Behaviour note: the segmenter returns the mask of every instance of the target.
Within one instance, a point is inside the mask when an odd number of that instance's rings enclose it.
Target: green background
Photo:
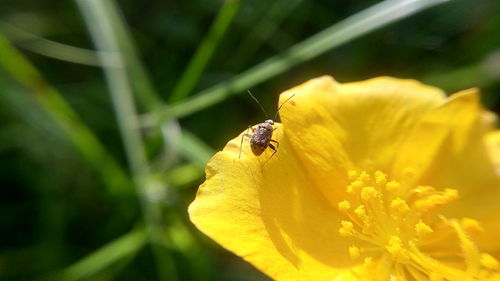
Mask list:
[[[261,122],[266,117],[245,91],[250,88],[269,112],[274,112],[280,92],[316,76],[330,74],[340,82],[356,81],[383,75],[416,79],[442,88],[449,93],[469,87],[480,86],[485,107],[498,112],[500,95],[500,0],[457,0],[439,4],[433,0],[414,0],[429,7],[397,6],[398,1],[387,1],[374,7],[378,1],[235,0],[226,2],[203,0],[184,1],[92,0],[61,1],[2,0],[0,9],[0,280],[268,280],[265,276],[197,231],[187,218],[187,208],[204,176],[203,168],[210,157],[249,125]],[[403,17],[390,24],[386,21],[400,13]]]

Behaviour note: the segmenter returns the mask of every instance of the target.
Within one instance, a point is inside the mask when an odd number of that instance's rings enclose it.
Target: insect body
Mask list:
[[[278,144],[278,142],[272,139],[272,135],[275,128],[273,126],[275,121],[271,120],[266,120],[265,122],[258,125],[256,129],[253,130],[253,135],[251,135],[250,146],[254,155],[258,156],[262,154],[268,146],[269,147],[274,150],[273,154],[277,152],[277,150],[270,142],[274,142]]]
[[[239,158],[241,158],[241,154],[243,142],[245,137],[250,138],[250,146],[252,151],[254,155],[258,156],[262,154],[268,147],[272,149],[273,153],[268,160],[270,159],[278,152],[279,142],[271,138],[275,129],[273,120],[270,119],[258,124],[256,128],[249,126],[247,133],[243,134],[241,141],[240,148]],[[287,101],[291,99],[295,95],[291,95],[286,101],[281,104],[276,113],[275,118],[276,119],[278,113],[281,108]],[[250,95],[261,107],[264,113],[266,113],[262,106],[254,96],[248,91]],[[252,134],[248,133],[251,129]]]

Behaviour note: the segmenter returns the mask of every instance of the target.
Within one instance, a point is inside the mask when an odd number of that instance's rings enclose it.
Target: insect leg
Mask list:
[[[239,155],[239,160],[241,157],[242,147],[244,138],[246,137],[251,138],[252,136],[252,135],[248,133],[250,129],[253,131],[254,131],[254,128],[251,126],[250,125],[247,129],[247,133],[243,134],[241,139]]]
[[[268,147],[269,145],[269,149],[270,148],[274,151],[270,157],[268,158],[264,164],[264,165],[278,152],[278,148],[273,145],[274,144],[269,143]],[[272,141],[278,144],[277,145],[279,148],[279,142],[278,142],[274,140],[270,140]]]
[[[276,151],[279,147],[279,142],[273,139],[271,139],[270,142],[272,142],[276,143]]]

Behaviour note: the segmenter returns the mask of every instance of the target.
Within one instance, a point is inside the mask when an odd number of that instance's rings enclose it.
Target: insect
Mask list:
[[[277,153],[279,146],[279,142],[271,138],[275,129],[274,122],[271,118],[262,123],[258,124],[256,128],[249,126],[246,133],[242,135],[240,146],[239,158],[241,158],[241,155],[243,143],[245,137],[250,138],[250,146],[252,151],[254,155],[258,156],[262,154],[268,147],[272,149],[273,153],[266,162],[270,159]],[[295,95],[292,95],[281,104],[275,114],[274,118],[275,120],[282,106],[291,99]],[[248,93],[258,104],[261,108],[265,115],[268,116],[266,112],[260,102],[254,97],[250,91]],[[253,131],[250,135],[249,130]]]

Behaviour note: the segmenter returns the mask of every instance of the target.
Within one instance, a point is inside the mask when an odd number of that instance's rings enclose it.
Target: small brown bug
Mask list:
[[[250,146],[252,151],[254,155],[258,156],[262,154],[268,147],[274,151],[273,153],[266,162],[270,159],[277,153],[279,146],[279,142],[273,139],[272,140],[273,131],[278,128],[274,128],[274,122],[271,118],[262,123],[258,124],[256,129],[249,125],[246,133],[242,135],[240,146],[239,158],[241,158],[241,155],[244,138],[246,137],[250,138]],[[274,119],[276,118],[282,106],[291,99],[295,95],[292,95],[286,100],[281,104],[276,112]],[[257,102],[266,116],[267,116],[266,112],[263,107],[257,99],[248,91],[249,95]],[[253,133],[247,133],[250,129]],[[274,142],[276,146],[272,144]]]

